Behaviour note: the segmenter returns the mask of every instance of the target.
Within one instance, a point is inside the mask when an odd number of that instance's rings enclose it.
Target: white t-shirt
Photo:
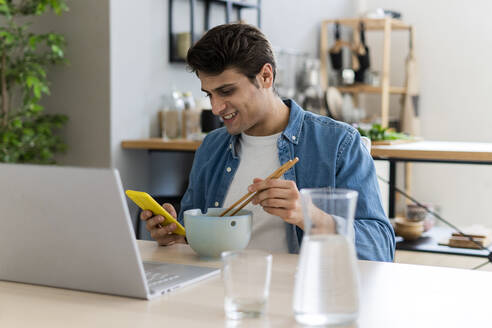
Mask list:
[[[247,187],[252,184],[254,178],[260,178],[264,179],[281,166],[278,156],[278,151],[277,142],[281,133],[269,136],[250,136],[242,133],[239,142],[240,145],[238,153],[240,157],[240,163],[225,198],[224,207],[228,207],[248,192]],[[260,205],[253,205],[251,202],[244,208],[253,211],[253,225],[252,236],[247,248],[261,249],[274,253],[288,253],[285,222],[280,217],[272,215],[264,211]]]

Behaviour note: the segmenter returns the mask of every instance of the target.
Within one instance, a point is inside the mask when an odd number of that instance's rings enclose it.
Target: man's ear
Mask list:
[[[271,64],[266,62],[260,71],[257,76],[257,80],[258,80],[260,86],[264,88],[271,88],[273,85],[274,79],[273,68]]]

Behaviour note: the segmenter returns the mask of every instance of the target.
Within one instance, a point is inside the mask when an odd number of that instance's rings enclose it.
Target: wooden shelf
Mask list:
[[[392,30],[410,30],[411,26],[398,19],[386,18],[377,19],[367,18],[348,18],[346,19],[337,19],[323,20],[321,24],[331,24],[338,23],[342,25],[347,26],[354,28],[357,28],[361,22],[363,22],[366,30],[384,30],[386,22],[388,20]]]
[[[371,147],[371,155],[376,158],[388,158],[411,159],[442,161],[460,161],[487,162],[492,162],[492,143],[462,142],[426,141],[415,141],[417,142],[404,143],[389,145],[381,145],[373,144]],[[202,141],[193,141],[182,139],[167,141],[160,138],[150,138],[146,139],[125,140],[121,142],[123,149],[141,149],[171,151],[196,151],[200,145]]]
[[[156,150],[179,151],[196,151],[200,145],[202,141],[193,141],[182,139],[178,139],[174,140],[166,141],[160,138],[148,138],[150,139],[130,140],[126,140],[122,141],[122,148],[127,149],[141,149]]]
[[[338,88],[339,91],[357,95],[361,93],[366,93],[379,94],[381,97],[381,125],[388,128],[389,122],[389,109],[390,101],[389,96],[392,94],[406,95],[406,87],[391,87],[390,78],[391,46],[391,35],[392,31],[400,30],[410,32],[410,36],[413,40],[413,29],[411,25],[406,24],[400,20],[387,17],[378,19],[370,18],[347,18],[323,20],[321,24],[320,39],[320,70],[321,86],[322,90],[326,91],[328,87],[328,62],[329,42],[328,25],[338,24],[352,28],[353,40],[360,40],[359,33],[360,23],[363,23],[365,30],[382,31],[384,36],[382,54],[381,85],[377,87],[363,84]]]
[[[382,93],[382,87],[378,86],[365,85],[361,84],[362,85],[347,86],[343,86],[337,87],[338,90],[343,93],[371,93],[378,94]],[[389,89],[389,93],[392,94],[399,94],[401,95],[406,94],[406,88],[404,87],[396,87],[390,86]]]

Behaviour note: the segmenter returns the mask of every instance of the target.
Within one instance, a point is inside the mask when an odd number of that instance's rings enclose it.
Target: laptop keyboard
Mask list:
[[[204,267],[170,263],[144,262],[144,267],[145,277],[147,281],[149,295],[157,295],[166,293],[183,286],[208,277],[213,275],[219,272],[219,269]]]
[[[167,283],[180,277],[179,275],[173,274],[162,273],[146,271],[145,273],[147,280],[149,288],[153,288],[154,289],[160,285]]]

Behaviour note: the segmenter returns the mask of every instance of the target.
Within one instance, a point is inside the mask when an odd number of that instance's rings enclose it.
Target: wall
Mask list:
[[[109,2],[102,0],[69,1],[70,11],[59,16],[49,14],[33,18],[33,29],[37,32],[56,32],[64,35],[68,44],[65,57],[69,60],[69,65],[65,67],[54,67],[48,73],[48,77],[51,82],[51,96],[46,97],[42,100],[47,112],[54,113],[62,113],[69,116],[69,121],[62,134],[68,145],[68,152],[64,155],[57,157],[60,163],[66,165],[101,167],[110,167],[110,120],[109,31]]]
[[[426,140],[492,142],[490,127],[492,120],[492,102],[490,95],[492,84],[490,77],[492,70],[492,46],[490,35],[492,24],[488,14],[492,11],[492,2],[485,0],[478,0],[471,2],[456,0],[415,1],[395,0],[361,0],[359,4],[359,11],[372,10],[379,7],[397,10],[403,13],[404,21],[413,25],[416,30],[416,54],[419,62],[420,94],[420,106],[422,118],[422,135]],[[452,222],[464,225],[472,223],[491,223],[491,216],[488,208],[492,183],[492,170],[490,166],[469,165],[414,164],[413,185],[412,193],[420,200],[435,203],[441,206],[443,216]],[[403,69],[399,69],[408,51],[408,36],[402,35],[392,37],[392,72],[391,79],[396,83],[403,82]],[[370,49],[374,67],[379,67],[382,50],[381,36],[372,36],[373,45]],[[398,113],[399,107],[397,99],[392,99],[392,113]]]

